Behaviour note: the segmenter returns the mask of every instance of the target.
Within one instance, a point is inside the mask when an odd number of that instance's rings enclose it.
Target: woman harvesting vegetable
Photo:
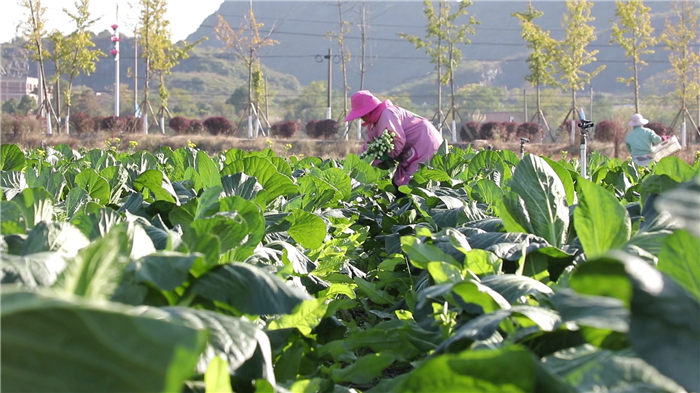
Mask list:
[[[355,93],[351,98],[352,109],[346,118],[347,122],[361,117],[367,129],[367,140],[363,151],[368,151],[368,145],[373,145],[375,138],[385,146],[390,146],[385,158],[398,161],[397,169],[392,180],[395,186],[406,185],[417,170],[420,163],[428,161],[435,153],[443,141],[442,137],[431,123],[426,119],[395,105],[389,100],[382,102],[367,90],[362,90]],[[382,155],[378,155],[372,165],[378,165],[382,163]]]

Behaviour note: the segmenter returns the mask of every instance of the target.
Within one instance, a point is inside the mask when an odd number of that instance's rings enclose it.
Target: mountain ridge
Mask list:
[[[338,3],[303,1],[288,2],[268,1],[254,1],[253,10],[257,21],[266,24],[260,29],[267,32],[275,21],[279,25],[270,36],[280,43],[261,52],[262,63],[271,69],[295,76],[303,86],[316,80],[327,80],[327,63],[316,64],[316,55],[326,55],[329,47],[338,54],[338,44],[325,36],[328,31],[338,31]],[[367,69],[364,88],[389,92],[405,83],[428,76],[435,70],[426,54],[398,36],[401,32],[420,37],[425,35],[426,22],[422,2],[379,2],[369,1],[371,37],[368,48],[372,64]],[[485,63],[493,75],[489,79],[466,73],[456,84],[478,83],[517,88],[529,86],[524,77],[528,71],[526,60],[528,51],[520,35],[520,25],[511,13],[524,11],[528,3],[521,1],[480,1],[476,0],[467,11],[483,24],[475,26],[476,34],[471,37],[472,44],[462,47],[464,61],[475,60]],[[600,49],[597,64],[606,64],[606,69],[591,81],[598,92],[626,92],[625,85],[616,81],[616,77],[629,75],[629,64],[621,47],[609,43],[610,19],[614,18],[615,2],[600,2],[593,5],[592,15],[597,19],[590,24],[596,27],[597,38],[588,49]],[[202,45],[221,47],[212,30],[217,20],[216,14],[221,14],[234,29],[238,27],[249,6],[249,2],[225,1],[218,11],[205,19],[199,29],[188,37],[188,42],[206,36],[211,38]],[[348,80],[351,90],[359,90],[359,31],[357,27],[359,2],[341,2],[346,6],[343,18],[353,23],[353,29],[345,38],[352,56],[349,66]],[[564,1],[533,1],[533,7],[546,13],[535,21],[559,40],[563,35],[561,20],[565,10]],[[640,82],[669,68],[667,52],[658,46],[655,53],[644,58],[650,64],[641,70]],[[664,19],[660,17],[666,10],[667,4],[652,1],[648,5],[655,17],[652,22],[657,36],[663,28]],[[332,88],[342,90],[339,65],[334,65]]]

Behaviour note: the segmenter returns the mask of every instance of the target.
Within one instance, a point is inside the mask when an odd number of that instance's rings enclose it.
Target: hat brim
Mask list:
[[[351,110],[348,114],[345,119],[346,122],[354,120],[366,115],[376,108],[376,105],[375,107],[369,108],[362,108],[355,110]]]
[[[643,119],[639,121],[630,121],[628,124],[628,126],[633,126],[631,127],[645,125],[649,123],[649,120],[645,119]]]

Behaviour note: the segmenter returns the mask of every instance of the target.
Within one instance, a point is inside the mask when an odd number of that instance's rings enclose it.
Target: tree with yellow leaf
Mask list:
[[[47,134],[52,135],[51,119],[54,119],[58,124],[58,116],[53,106],[49,97],[49,90],[46,81],[46,74],[44,62],[49,52],[43,47],[43,40],[48,37],[45,28],[45,18],[44,16],[46,8],[41,6],[41,0],[23,0],[20,4],[26,11],[26,19],[19,24],[18,29],[26,40],[25,48],[31,53],[31,60],[38,62],[40,78],[43,80],[40,87],[43,93],[43,100],[38,106],[47,112]]]
[[[535,19],[544,15],[542,11],[536,10],[529,1],[526,12],[516,13],[511,14],[520,21],[522,29],[521,37],[527,42],[527,47],[531,50],[527,60],[530,73],[524,78],[536,88],[536,113],[533,118],[537,117],[549,133],[550,129],[542,110],[541,99],[541,86],[557,86],[554,76],[553,53],[552,49],[555,45],[556,41],[550,37],[550,32],[544,30],[534,22]]]
[[[475,35],[475,26],[481,23],[468,13],[468,7],[474,3],[470,0],[462,0],[457,3],[457,10],[451,13],[451,5],[445,0],[438,1],[437,13],[431,1],[424,0],[424,14],[428,23],[425,38],[421,38],[403,33],[398,34],[401,38],[405,39],[414,45],[416,49],[425,48],[425,52],[431,57],[431,62],[436,64],[437,78],[437,129],[441,132],[444,120],[442,116],[442,85],[449,83],[450,87],[452,121],[453,125],[452,130],[453,141],[457,140],[457,132],[455,124],[456,106],[455,101],[456,93],[454,73],[462,59],[462,52],[458,45],[469,45],[471,41],[466,34]],[[461,16],[469,19],[457,21]]]
[[[617,43],[624,49],[626,57],[632,59],[632,68],[633,74],[630,78],[618,77],[617,80],[624,83],[634,85],[634,95],[635,113],[640,113],[639,82],[638,76],[640,68],[648,64],[641,59],[642,55],[655,53],[652,48],[659,40],[653,36],[654,30],[651,24],[650,8],[645,6],[641,0],[618,1],[615,14],[619,22],[612,25],[612,36],[611,43]]]
[[[215,27],[215,32],[218,40],[223,43],[224,49],[232,52],[246,65],[248,72],[248,102],[247,106],[248,114],[248,137],[252,139],[252,120],[254,111],[260,114],[259,104],[262,100],[265,90],[263,74],[261,68],[258,54],[261,48],[274,45],[279,42],[269,37],[275,29],[271,29],[266,37],[261,37],[259,28],[265,25],[256,21],[254,13],[251,7],[246,17],[244,17],[239,28],[235,31],[221,15],[217,15],[218,19],[218,23]]]
[[[141,56],[145,61],[146,65],[144,89],[144,99],[141,109],[144,117],[144,133],[147,133],[148,127],[147,116],[149,111],[159,122],[161,133],[165,134],[165,114],[170,115],[167,105],[169,97],[169,92],[165,83],[165,78],[180,61],[188,58],[191,50],[204,39],[191,43],[184,42],[177,47],[171,40],[170,23],[165,17],[167,6],[167,0],[140,0],[141,11],[139,32],[141,52]],[[149,99],[150,88],[149,84],[152,73],[159,78],[159,85],[158,89],[160,101],[160,107],[157,114],[153,112]]]
[[[553,56],[561,87],[567,89],[571,92],[571,108],[565,118],[565,123],[570,113],[575,120],[577,112],[576,92],[584,88],[591,79],[604,69],[606,65],[601,65],[592,71],[585,71],[584,67],[597,61],[596,54],[600,51],[596,50],[588,51],[587,46],[596,39],[594,26],[588,24],[596,19],[590,15],[593,3],[586,0],[566,0],[567,11],[564,15],[561,22],[565,33],[563,40],[557,42],[554,49]]]
[[[63,12],[75,23],[75,30],[67,36],[57,32],[53,33],[50,37],[50,41],[54,44],[54,52],[56,68],[56,86],[57,92],[59,87],[58,79],[62,75],[66,75],[68,82],[65,94],[65,106],[61,109],[58,100],[57,105],[61,113],[65,113],[65,133],[69,134],[72,89],[75,78],[81,74],[89,75],[96,70],[96,63],[104,54],[100,49],[92,49],[96,47],[89,29],[98,19],[92,19],[89,10],[89,0],[80,0],[75,2],[76,13],[72,13],[64,8]]]
[[[670,3],[672,18],[666,18],[665,28],[662,34],[662,39],[665,45],[665,49],[669,51],[669,60],[671,67],[667,72],[672,76],[666,81],[675,85],[674,94],[680,105],[680,110],[672,122],[671,127],[675,126],[678,121],[682,119],[683,124],[688,118],[700,136],[700,131],[687,110],[686,104],[700,94],[700,50],[694,48],[700,47],[700,34],[697,29],[700,24],[700,7],[696,1],[684,1]],[[687,141],[683,138],[683,145]]]

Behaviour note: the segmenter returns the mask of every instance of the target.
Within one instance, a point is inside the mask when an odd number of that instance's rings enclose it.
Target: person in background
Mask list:
[[[418,170],[419,164],[430,160],[443,142],[443,138],[433,125],[426,119],[395,105],[389,99],[383,102],[376,97],[368,90],[360,90],[351,96],[351,110],[345,120],[349,121],[361,118],[367,128],[367,138],[363,151],[367,149],[367,143],[382,135],[385,130],[394,135],[394,149],[388,155],[398,162],[392,181],[396,187],[408,184],[414,173]],[[377,161],[372,165],[379,165]]]
[[[652,151],[653,145],[660,143],[662,141],[662,137],[658,135],[652,130],[644,127],[642,127],[650,122],[639,113],[632,115],[628,125],[634,128],[626,135],[625,142],[628,150],[635,164],[646,167],[654,160],[654,155]]]

